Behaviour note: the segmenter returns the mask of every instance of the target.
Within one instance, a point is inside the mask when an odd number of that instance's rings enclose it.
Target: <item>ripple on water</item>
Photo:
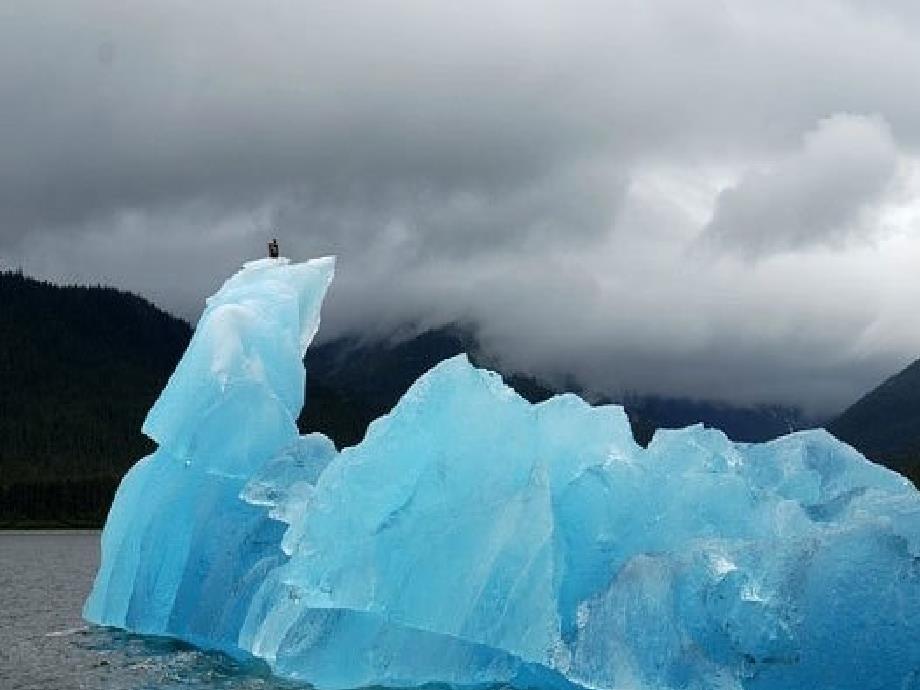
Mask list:
[[[90,626],[85,630],[73,634],[75,647],[96,657],[96,670],[102,670],[105,684],[98,687],[126,690],[138,688],[155,688],[159,690],[168,690],[172,688],[186,688],[248,690],[252,689],[271,690],[293,689],[305,687],[271,677],[266,665],[260,662],[241,662],[221,653],[203,651],[171,639],[136,635],[115,629]]]
[[[81,618],[82,605],[89,590],[98,564],[99,532],[0,532],[0,690],[166,690],[179,689],[285,690],[305,687],[272,678],[263,663],[242,663],[222,654],[205,652],[170,639],[135,635],[118,630],[88,625]]]
[[[206,652],[168,638],[134,635],[120,630],[85,624],[81,617],[82,606],[91,586],[99,560],[99,533],[91,531],[23,532],[0,532],[0,690],[303,690],[306,686],[271,677],[264,662],[241,662],[221,653]],[[425,690],[448,690],[442,686],[431,685]]]

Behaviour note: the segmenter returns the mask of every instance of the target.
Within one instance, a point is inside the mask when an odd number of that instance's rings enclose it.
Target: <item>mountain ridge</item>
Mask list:
[[[489,353],[482,351],[471,328],[460,324],[449,324],[408,337],[367,342],[356,338],[343,338],[312,347],[306,358],[308,403],[299,420],[302,429],[326,433],[340,445],[352,445],[360,441],[368,423],[391,409],[409,386],[420,376],[443,359],[465,352],[476,366],[492,369],[502,375],[506,383],[531,402],[539,402],[559,393],[570,392],[589,397],[572,379],[560,387],[537,377],[508,370]],[[722,429],[732,440],[753,442],[764,441],[806,426],[806,421],[798,409],[776,405],[737,406],[722,402],[633,394],[626,396],[589,396],[594,404],[622,404],[626,409],[637,441],[647,445],[655,428],[685,426],[699,422]],[[344,429],[336,425],[342,415],[330,420],[329,409],[351,409],[348,419],[353,423]]]
[[[170,375],[190,339],[191,326],[136,295],[107,287],[59,286],[9,271],[0,273],[0,523],[34,520],[81,525],[100,524],[122,473],[155,446],[139,432],[144,416]]]
[[[0,525],[100,525],[121,475],[154,447],[139,431],[144,417],[168,379],[192,335],[192,326],[136,295],[108,287],[60,286],[9,271],[0,273]],[[371,421],[388,412],[417,377],[445,358],[467,351],[475,364],[501,371],[500,363],[481,350],[472,329],[459,323],[387,340],[346,337],[311,346],[305,361],[307,373],[307,404],[297,423],[302,431],[323,431],[340,447],[359,443]],[[656,428],[688,425],[699,421],[722,429],[737,441],[768,440],[803,424],[796,410],[779,406],[745,408],[718,402],[633,395],[623,398],[637,441],[647,443]],[[585,393],[572,383],[556,387],[527,374],[504,372],[505,381],[532,403],[562,392]],[[843,435],[858,448],[869,443],[864,437]],[[892,454],[872,458],[895,463]],[[614,402],[593,396],[593,403]]]
[[[909,476],[915,483],[920,482],[920,358],[887,379],[853,403],[827,425],[828,430],[842,440],[859,449],[869,458],[880,462]]]

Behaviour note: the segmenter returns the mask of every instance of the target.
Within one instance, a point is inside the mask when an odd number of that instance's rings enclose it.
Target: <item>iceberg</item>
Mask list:
[[[493,373],[473,367],[464,355],[445,360],[416,381],[391,412],[371,424],[361,444],[340,451],[322,434],[299,435],[296,424],[307,382],[304,361],[335,266],[332,257],[296,264],[282,258],[249,262],[209,300],[187,351],[143,424],[158,450],[131,468],[118,490],[103,533],[101,565],[83,613],[88,621],[146,634],[166,635],[241,658],[263,659],[276,674],[327,690],[372,686],[409,687],[438,683],[457,687],[499,684],[541,688],[750,690],[920,688],[920,495],[906,479],[870,462],[823,430],[794,433],[766,444],[741,444],[702,426],[659,431],[646,449],[634,442],[625,412],[617,405],[592,406],[572,394],[531,405]]]

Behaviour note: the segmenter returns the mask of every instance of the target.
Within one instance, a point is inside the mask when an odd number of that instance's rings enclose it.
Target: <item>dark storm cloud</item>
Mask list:
[[[207,293],[245,258],[262,253],[269,227],[293,258],[335,252],[341,259],[320,335],[467,320],[512,367],[579,375],[588,386],[759,401],[800,402],[824,411],[840,405],[920,351],[920,330],[904,313],[919,296],[915,161],[920,140],[920,20],[912,3],[682,2],[471,3],[125,2],[90,0],[80,3],[5,3],[0,14],[0,259],[54,279],[114,282],[192,318]]]

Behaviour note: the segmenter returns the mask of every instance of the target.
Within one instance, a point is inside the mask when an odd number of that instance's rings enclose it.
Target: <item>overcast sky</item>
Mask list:
[[[802,0],[567,2],[399,2],[38,0],[0,3],[0,262],[57,281],[103,282],[138,292],[194,321],[206,296],[243,260],[261,255],[271,234],[292,259],[337,253],[337,278],[324,311],[323,338],[348,332],[385,333],[407,322],[423,327],[459,320],[476,325],[484,344],[513,368],[548,374],[573,373],[587,388],[805,406],[812,414],[831,414],[920,354],[920,5],[914,1]]]

